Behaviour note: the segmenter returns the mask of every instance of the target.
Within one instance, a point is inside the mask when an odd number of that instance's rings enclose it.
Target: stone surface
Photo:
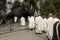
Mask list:
[[[6,34],[5,33],[1,35],[0,35],[0,40],[47,40],[46,34],[44,33],[43,34],[37,34],[35,33],[35,29],[34,30],[28,30],[28,29],[26,29],[27,28],[27,26],[23,27],[19,25],[19,23],[16,24],[12,24],[13,28],[15,31],[14,32],[13,31],[11,33],[8,28],[9,25],[2,25],[0,27],[2,27],[3,26],[3,28],[0,28],[0,34],[1,32],[7,32]],[[2,29],[3,31],[1,31]],[[17,29],[17,32],[16,29]],[[4,27],[5,26],[5,27]],[[4,29],[4,30],[3,29]],[[19,30],[19,31],[18,31]]]

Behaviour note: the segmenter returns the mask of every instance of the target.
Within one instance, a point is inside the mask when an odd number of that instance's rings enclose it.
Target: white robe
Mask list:
[[[25,26],[25,18],[23,17],[21,17],[21,25],[24,26]]]
[[[58,18],[54,18],[54,23],[55,23],[60,20]]]
[[[14,18],[14,22],[17,22],[18,17],[15,16]]]
[[[52,40],[53,35],[53,31],[54,19],[51,17],[49,17],[47,23],[48,24],[47,31],[47,35],[50,40]]]
[[[47,18],[44,18],[43,21],[43,29],[46,33],[47,29]]]
[[[29,29],[33,29],[34,27],[34,17],[32,15],[31,18],[29,20]]]
[[[43,29],[43,20],[41,16],[39,16],[36,21],[38,22],[36,22],[37,24],[36,29],[36,33],[42,33]]]
[[[38,24],[37,26],[39,18],[37,17],[35,17],[35,26],[37,29]]]

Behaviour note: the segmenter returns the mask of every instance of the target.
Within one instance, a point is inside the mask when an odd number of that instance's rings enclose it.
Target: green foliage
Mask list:
[[[60,0],[46,0],[44,5],[43,6],[42,10],[43,8],[42,13],[44,15],[48,15],[50,13],[58,15],[60,15],[59,13],[60,5]]]
[[[46,0],[44,4],[40,4],[42,5],[41,9],[41,13],[42,15],[46,15],[46,16],[50,13],[55,14],[59,16],[60,16],[60,9],[59,11],[60,7],[60,0]],[[34,14],[35,8],[37,11],[37,7],[36,3],[37,5],[37,0],[32,0],[28,1],[28,0],[24,2],[24,6],[26,7],[28,13],[30,14]],[[30,9],[31,7],[32,4],[32,9]],[[2,0],[0,0],[1,2]],[[3,0],[4,1],[6,0]]]
[[[36,1],[38,0],[32,0],[28,1],[25,1],[24,4],[27,10],[27,14],[28,13],[32,15],[34,15],[34,12],[36,8],[37,10],[37,5],[36,7],[37,2]],[[32,4],[32,8],[31,10],[31,6]]]

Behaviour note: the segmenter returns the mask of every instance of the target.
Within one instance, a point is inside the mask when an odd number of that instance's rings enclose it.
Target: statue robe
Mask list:
[[[46,33],[47,31],[47,19],[45,17],[43,20],[43,29]]]
[[[34,17],[32,15],[31,18],[29,20],[29,29],[34,29],[35,25],[34,27]]]
[[[50,40],[52,40],[53,35],[53,31],[54,19],[51,17],[49,17],[47,21],[47,26],[48,24],[47,31],[47,35]]]
[[[21,25],[24,26],[25,26],[25,18],[23,17],[21,17]]]
[[[37,24],[36,29],[36,33],[42,33],[43,29],[43,20],[41,16],[40,15],[36,21],[38,22],[36,22]]]
[[[39,18],[37,17],[35,17],[35,28],[37,28],[38,24],[38,22]]]
[[[54,21],[55,23],[60,20],[58,18],[54,18]]]
[[[17,22],[18,17],[15,16],[14,18],[14,22]]]

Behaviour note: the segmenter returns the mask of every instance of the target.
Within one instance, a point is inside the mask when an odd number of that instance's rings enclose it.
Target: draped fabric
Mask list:
[[[15,16],[14,18],[14,22],[17,22],[18,17]]]
[[[34,24],[34,17],[32,15],[31,18],[29,20],[29,29],[33,29],[35,27]]]
[[[45,17],[43,20],[43,29],[46,33],[47,31],[47,19]]]
[[[21,17],[21,25],[24,26],[25,26],[25,18],[23,17]]]
[[[54,18],[54,23],[55,23],[60,20],[58,18]]]
[[[43,20],[41,16],[39,16],[38,18],[37,16],[36,23],[36,33],[42,33],[43,29]]]
[[[49,17],[47,22],[48,26],[47,31],[48,33],[47,34],[49,39],[51,40],[53,36],[53,31],[54,19],[51,17]]]
[[[58,40],[56,29],[56,25],[60,22],[58,20],[54,25],[53,32],[53,36],[52,40]]]
[[[59,19],[58,18],[54,18],[54,22],[53,31],[53,36],[52,40],[58,40],[57,33],[57,29],[55,29],[59,26],[57,26],[59,22]]]

